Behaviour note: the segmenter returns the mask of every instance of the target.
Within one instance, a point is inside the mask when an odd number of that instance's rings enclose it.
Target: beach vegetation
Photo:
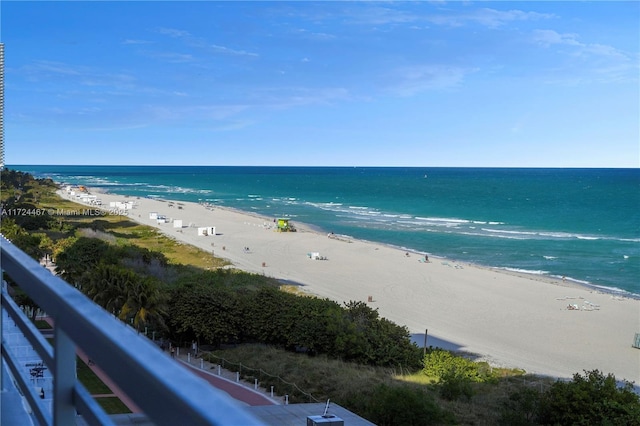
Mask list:
[[[455,420],[452,415],[441,408],[434,397],[422,388],[403,386],[392,386],[381,384],[375,388],[366,403],[368,418],[377,425],[384,426],[407,425],[431,425],[454,424]]]
[[[26,201],[33,202],[38,202],[42,200],[42,194],[51,194],[57,185],[50,179],[41,179],[35,178],[29,173],[19,171],[7,168],[3,168],[0,174],[0,200],[4,207],[15,207],[18,203]]]
[[[39,260],[46,254],[50,254],[53,246],[53,242],[45,233],[30,231],[22,227],[13,218],[7,217],[3,217],[0,223],[0,231],[5,238],[9,239],[18,247],[32,258]]]
[[[491,368],[486,362],[476,362],[464,356],[454,354],[453,352],[438,348],[429,348],[424,357],[422,373],[426,376],[435,379],[436,382],[446,379],[461,378],[473,382],[485,382],[493,379],[496,377]]]
[[[500,423],[506,425],[601,425],[617,425],[636,426],[640,425],[640,396],[634,392],[632,383],[624,381],[620,384],[612,374],[604,374],[597,369],[590,371],[584,370],[584,374],[576,373],[570,381],[558,380],[546,388],[529,387],[523,386],[510,393],[504,400],[502,404]]]
[[[115,263],[107,257],[110,248],[109,244],[99,239],[83,237],[80,237],[58,254],[55,259],[56,263],[56,272],[64,279],[71,284],[76,285],[80,284],[82,279],[82,275],[95,268],[100,262],[107,263]]]
[[[228,370],[237,371],[244,380],[251,382],[257,379],[262,387],[269,389],[273,386],[275,392],[280,395],[287,395],[291,403],[323,402],[328,399],[379,425],[437,425],[456,424],[455,416],[451,411],[440,404],[438,394],[433,387],[419,385],[398,380],[398,375],[406,368],[394,367],[379,367],[348,362],[323,355],[309,356],[305,354],[291,352],[268,345],[244,344],[231,348],[219,349],[204,355],[205,359]]]
[[[462,398],[469,400],[474,395],[474,388],[471,383],[481,383],[495,381],[497,376],[486,362],[476,362],[464,356],[455,354],[449,351],[437,348],[429,348],[424,358],[422,374],[428,378],[431,382],[436,384],[442,397],[447,400],[453,401]]]
[[[132,271],[116,265],[100,264],[87,272],[82,288],[84,293],[96,303],[123,320],[133,320],[135,327],[144,324],[148,318],[155,317],[161,322],[160,314],[164,311],[160,304],[161,297],[156,283],[151,278],[144,278]]]
[[[350,302],[343,306],[328,299],[301,297],[281,291],[264,280],[260,286],[260,276],[223,270],[189,276],[171,289],[168,304],[168,318],[175,341],[190,341],[194,339],[218,347],[223,344],[262,343],[312,355],[322,354],[352,362],[374,365],[403,365],[411,370],[420,366],[420,350],[410,342],[408,330],[378,316],[378,312],[359,302]],[[251,285],[242,285],[246,280],[252,281]]]
[[[545,392],[541,395],[539,407],[539,420],[540,424],[607,425],[640,425],[640,396],[633,392],[633,384],[625,381],[620,387],[614,375],[610,374],[605,375],[598,370],[592,370],[574,374],[573,379],[567,382],[558,380]]]

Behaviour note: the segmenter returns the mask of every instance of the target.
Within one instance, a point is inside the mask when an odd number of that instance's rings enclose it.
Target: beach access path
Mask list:
[[[426,329],[429,337],[426,344],[474,354],[495,366],[521,368],[530,373],[564,378],[593,369],[615,374],[616,378],[640,383],[640,350],[632,347],[634,335],[640,331],[640,300],[612,295],[550,277],[519,274],[463,263],[437,257],[437,247],[425,247],[430,262],[424,262],[424,255],[374,243],[315,232],[302,223],[293,222],[299,232],[276,232],[274,219],[210,205],[99,193],[91,189],[99,197],[108,214],[120,213],[109,207],[111,202],[133,202],[134,208],[126,213],[127,218],[152,226],[180,242],[196,246],[215,256],[227,259],[238,269],[266,275],[297,286],[304,292],[339,302],[361,301],[378,310],[380,316],[407,327],[417,343],[422,346]],[[198,236],[198,227],[215,227],[215,235]],[[165,224],[152,219],[152,213],[166,216]],[[327,260],[314,260],[309,253],[318,253]],[[59,194],[75,201],[65,190]],[[179,219],[183,226],[174,227]]]

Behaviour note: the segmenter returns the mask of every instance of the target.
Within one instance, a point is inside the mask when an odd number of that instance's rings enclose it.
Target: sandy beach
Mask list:
[[[583,371],[596,369],[636,383],[640,383],[640,349],[632,347],[635,332],[640,334],[640,300],[624,298],[542,276],[516,274],[430,256],[427,263],[421,255],[374,243],[346,238],[333,238],[294,221],[298,232],[277,232],[274,219],[196,203],[129,197],[112,194],[99,194],[103,208],[113,211],[110,202],[134,202],[134,207],[126,216],[140,223],[156,227],[177,240],[196,246],[228,260],[239,269],[266,275],[300,286],[302,291],[342,303],[351,300],[361,301],[378,310],[381,316],[408,328],[419,346],[423,346],[425,330],[429,330],[427,344],[477,354],[494,365],[522,368],[530,373],[566,378]],[[198,227],[215,227],[215,235],[198,236]],[[150,212],[166,216],[167,224],[150,218]],[[311,259],[310,253],[317,253],[326,260]],[[77,201],[65,191],[59,191],[63,197]],[[182,220],[182,227],[173,227],[176,220]],[[428,247],[430,252],[437,253],[437,247]]]

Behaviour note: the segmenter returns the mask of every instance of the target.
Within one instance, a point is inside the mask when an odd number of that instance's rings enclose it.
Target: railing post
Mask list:
[[[53,379],[53,425],[58,426],[70,425],[75,424],[76,412],[73,399],[73,391],[76,379],[76,352],[74,343],[60,327],[54,327],[54,356]]]
[[[0,293],[0,347],[2,344],[3,320],[4,312],[1,304],[4,292],[6,289],[6,282],[2,279],[3,275],[2,269],[0,267],[0,286],[2,287]],[[3,367],[2,363],[3,363],[2,357],[0,354],[0,394],[4,392],[3,383]],[[2,399],[0,396],[0,413],[2,413],[2,405],[1,401]],[[1,353],[1,347],[0,350]]]

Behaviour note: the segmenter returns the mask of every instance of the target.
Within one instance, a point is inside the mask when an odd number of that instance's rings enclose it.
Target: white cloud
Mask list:
[[[566,45],[581,46],[582,44],[577,41],[577,35],[572,33],[561,34],[555,31],[551,30],[534,30],[532,39],[534,43],[538,44],[542,46],[547,47],[557,44]]]
[[[177,38],[188,37],[191,35],[188,31],[176,29],[168,28],[164,28],[162,27],[157,29],[157,32],[161,34],[167,35],[171,37]]]
[[[454,88],[461,85],[466,75],[473,71],[458,67],[439,65],[423,65],[421,66],[405,67],[395,70],[393,74],[394,84],[389,86],[388,91],[396,96],[407,97],[429,90],[438,90]]]
[[[594,80],[607,81],[617,81],[631,78],[637,80],[638,70],[638,62],[632,55],[612,46],[596,43],[584,43],[580,41],[578,35],[571,33],[559,33],[553,30],[534,30],[530,41],[545,48],[560,46],[565,48],[563,52],[570,60],[566,66],[579,67],[582,77],[574,76],[572,80],[576,83],[586,83]]]
[[[534,30],[533,33],[532,41],[544,47],[549,47],[553,45],[562,45],[573,46],[577,49],[573,52],[578,55],[592,55],[614,57],[627,59],[629,57],[624,52],[612,46],[595,43],[589,44],[578,41],[578,35],[571,33],[562,34],[552,30]]]
[[[534,12],[527,12],[519,10],[513,10],[503,11],[486,8],[482,8],[471,11],[460,13],[456,12],[435,14],[426,16],[426,20],[432,23],[440,25],[446,25],[456,27],[474,23],[482,25],[491,28],[496,28],[511,22],[518,21],[529,21],[553,18],[556,15]]]
[[[350,94],[348,90],[340,87],[330,88],[282,87],[253,90],[254,96],[252,100],[252,106],[263,108],[270,108],[283,109],[308,105],[330,104],[334,102],[351,99]]]
[[[242,50],[236,50],[222,46],[216,45],[211,45],[210,47],[212,51],[219,53],[227,54],[231,55],[240,56],[249,56],[256,57],[260,56],[257,53],[249,52]]]
[[[314,32],[306,30],[301,28],[293,31],[296,36],[300,35],[304,38],[313,40],[324,41],[333,40],[337,38],[335,35],[327,33],[319,32]]]
[[[165,60],[171,63],[185,63],[194,61],[194,56],[190,54],[179,53],[175,52],[157,52],[153,53],[150,53],[150,56],[161,59]]]
[[[31,64],[24,67],[25,71],[32,76],[38,74],[54,74],[68,76],[76,76],[82,74],[80,70],[69,65],[59,62],[40,60],[42,61],[35,61]]]

